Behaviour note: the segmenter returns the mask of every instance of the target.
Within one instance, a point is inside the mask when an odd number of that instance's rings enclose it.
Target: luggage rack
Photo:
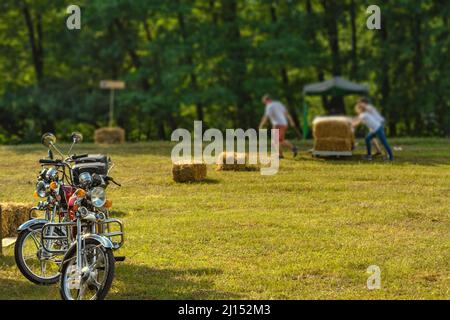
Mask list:
[[[99,235],[106,237],[110,239],[114,246],[114,250],[118,249],[122,246],[124,242],[124,238],[123,225],[121,221],[120,220],[111,218],[112,219],[108,219],[101,221],[98,222],[99,227],[102,228],[106,229],[106,232],[99,233]],[[112,226],[113,225],[118,226],[119,231],[110,231],[110,226]],[[120,240],[118,241],[113,241],[115,240]]]
[[[58,254],[64,254],[67,250],[67,248],[58,250],[59,249],[53,249],[47,246],[54,244],[54,241],[67,241],[67,245],[71,243],[70,234],[70,227],[76,226],[76,222],[49,222],[44,225],[42,229],[41,244],[44,250],[49,253]],[[65,230],[65,235],[47,235],[47,232],[50,227],[59,228],[61,230]]]
[[[55,241],[66,241],[69,246],[72,242],[71,231],[71,227],[76,227],[76,222],[49,222],[44,225],[42,229],[41,245],[46,252],[54,254],[64,254],[68,248],[62,249],[54,249],[51,247]],[[120,220],[116,219],[105,219],[105,220],[97,222],[98,229],[99,231],[98,235],[106,237],[112,241],[114,251],[118,249],[122,246],[124,242],[124,238],[123,225]],[[59,228],[59,230],[64,231],[65,235],[54,235],[53,231],[50,233],[53,235],[47,235],[50,227]],[[118,227],[118,231],[110,231],[112,225]]]

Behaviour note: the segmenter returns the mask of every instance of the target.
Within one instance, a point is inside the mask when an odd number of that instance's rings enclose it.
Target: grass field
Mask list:
[[[124,185],[121,189],[112,185],[108,190],[116,216],[124,221],[127,241],[119,253],[127,256],[127,261],[117,263],[116,274],[109,299],[415,299],[450,299],[450,140],[428,139],[392,140],[393,145],[401,146],[403,150],[396,153],[397,161],[391,164],[379,160],[369,163],[360,161],[362,146],[357,149],[357,156],[344,160],[314,160],[306,151],[311,144],[303,144],[301,157],[293,161],[290,154],[282,161],[279,173],[274,176],[262,176],[257,172],[216,172],[212,166],[208,168],[208,182],[195,184],[176,184],[171,179],[170,144],[161,142],[116,146],[109,148],[86,144],[77,145],[77,152],[109,153],[116,164],[111,174]],[[47,155],[45,148],[39,145],[0,147],[0,201],[36,202],[32,195],[39,166],[36,160]],[[59,299],[58,287],[41,287],[31,284],[19,272],[14,263],[13,250],[8,247],[0,261],[0,299]],[[382,286],[380,290],[368,290],[366,268],[377,264],[381,269]]]

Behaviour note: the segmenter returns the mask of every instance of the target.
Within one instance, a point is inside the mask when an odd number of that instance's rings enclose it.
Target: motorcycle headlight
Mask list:
[[[90,185],[92,182],[92,175],[88,172],[84,172],[79,175],[79,180],[80,184],[85,185]]]
[[[90,193],[91,199],[92,204],[96,207],[101,207],[105,204],[106,200],[106,193],[104,188],[98,187],[96,187],[92,189]]]
[[[44,181],[39,181],[36,186],[36,194],[39,196],[37,197],[44,198],[47,194],[47,187]]]
[[[50,181],[52,181],[56,180],[58,172],[57,171],[55,168],[51,168],[47,170],[46,175],[46,179]]]

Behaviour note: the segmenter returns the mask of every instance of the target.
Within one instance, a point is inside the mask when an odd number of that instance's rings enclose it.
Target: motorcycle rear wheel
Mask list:
[[[39,285],[51,285],[57,283],[59,279],[59,265],[63,257],[45,252],[41,245],[42,229],[45,224],[42,223],[34,225],[20,232],[16,241],[14,251],[15,261],[18,268],[23,275],[30,281]],[[55,233],[58,235],[62,235],[61,231],[55,228]]]

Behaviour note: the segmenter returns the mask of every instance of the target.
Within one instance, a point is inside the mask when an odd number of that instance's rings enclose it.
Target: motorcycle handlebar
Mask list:
[[[40,164],[57,165],[62,165],[63,163],[64,162],[72,160],[75,160],[86,157],[89,155],[87,154],[84,154],[80,155],[74,155],[70,157],[63,161],[63,160],[44,159],[40,159],[39,162]]]
[[[120,187],[121,187],[121,184],[115,181],[112,177],[108,176],[107,176],[105,177],[104,178],[106,182],[112,181],[110,182],[112,182],[116,185]]]
[[[57,165],[62,163],[61,160],[55,160],[45,159],[41,159],[40,158],[39,163],[42,164]]]
[[[71,158],[74,160],[86,157],[88,157],[88,154],[82,154],[80,155],[73,155]]]

